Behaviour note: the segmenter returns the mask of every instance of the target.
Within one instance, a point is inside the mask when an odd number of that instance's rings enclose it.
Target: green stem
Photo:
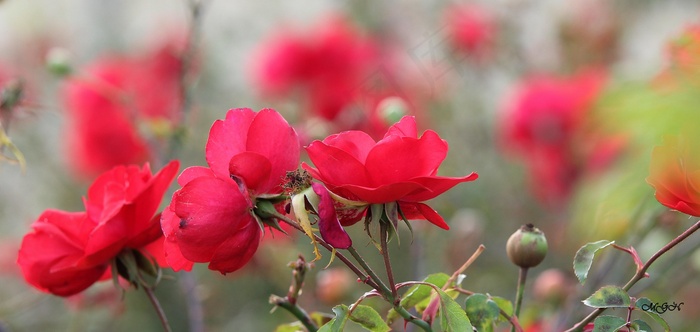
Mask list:
[[[404,308],[399,305],[395,305],[393,309],[407,321],[421,328],[426,332],[432,332],[432,329],[429,323],[421,319],[414,316],[410,313]]]
[[[375,289],[379,290],[379,286],[371,279],[365,274],[351,261],[344,255],[336,250],[335,256],[340,260],[358,276],[363,282],[367,284],[371,287]],[[306,234],[301,227],[297,222],[277,212],[272,212],[272,215],[279,220],[286,223],[301,232]],[[328,250],[332,252],[335,249],[318,236],[314,235],[315,241]]]
[[[306,328],[310,332],[317,332],[318,328],[311,319],[309,315],[300,307],[294,303],[291,303],[288,298],[283,298],[278,296],[272,295],[270,298],[270,303],[280,307],[288,311],[300,321]]]
[[[166,316],[157,298],[154,293],[152,288],[144,286],[143,287],[151,303],[155,309],[163,327],[164,331],[171,332],[172,330],[169,324]]]
[[[397,304],[400,300],[397,292],[390,259],[388,249],[387,236],[388,238],[388,226],[386,222],[381,222],[380,226],[381,248],[381,253],[383,257],[390,289],[393,299],[394,304]]]
[[[395,298],[393,297],[392,292],[383,282],[367,263],[356,250],[352,245],[347,250],[355,259],[375,283],[378,287],[374,288],[378,291],[391,303],[393,304]]]
[[[516,297],[515,302],[514,317],[519,318],[520,311],[522,303],[528,268],[524,267],[521,267],[519,273],[518,283]],[[512,325],[511,332],[515,332],[515,325]]]
[[[640,280],[644,278],[649,267],[661,256],[694,233],[700,228],[700,219],[697,222],[677,237],[658,250],[637,272],[623,287],[623,291],[628,291]],[[600,308],[595,310],[571,328],[564,332],[570,332],[577,331],[600,315],[601,313],[605,311],[605,308]]]

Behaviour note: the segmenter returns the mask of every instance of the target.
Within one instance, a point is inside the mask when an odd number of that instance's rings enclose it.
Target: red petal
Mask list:
[[[244,223],[241,228],[235,230],[235,232],[216,248],[215,252],[208,267],[209,269],[218,271],[224,274],[236,271],[248,263],[258,248],[262,234],[259,226],[255,220],[251,217],[250,222]]]
[[[316,141],[309,145],[306,149],[310,159],[317,168],[317,171],[320,176],[319,180],[323,182],[330,187],[334,187],[343,184],[349,184],[361,186],[372,186],[370,180],[364,165],[354,157],[344,151],[334,147],[329,146],[320,141]],[[309,169],[308,165],[304,165],[307,170]]]
[[[422,177],[411,179],[412,182],[416,182],[429,189],[430,190],[420,190],[407,195],[401,198],[402,201],[406,201],[419,202],[428,200],[436,197],[460,183],[472,181],[476,180],[478,178],[478,174],[474,172],[466,176],[457,178],[451,177],[440,177],[436,176],[428,177]]]
[[[318,207],[319,223],[319,230],[322,238],[329,244],[335,248],[346,249],[352,245],[352,242],[349,236],[345,231],[337,217],[332,197],[323,185],[316,183],[312,183],[312,187],[314,191],[320,198]]]
[[[193,266],[193,262],[185,258],[182,254],[177,242],[177,231],[179,230],[180,218],[171,209],[169,205],[162,213],[161,221],[161,225],[165,238],[163,246],[164,253],[167,264],[176,272],[182,270],[191,271]]]
[[[250,212],[251,207],[249,199],[243,196],[238,187],[233,184],[217,178],[200,177],[190,182],[174,194],[171,208],[180,219],[176,233],[177,241],[184,257],[194,262],[205,262],[211,260],[217,247],[233,235],[236,229],[242,227],[241,223],[250,223],[252,219]]]
[[[270,174],[264,181],[260,181],[256,186],[248,185],[251,190],[257,193],[277,193],[281,192],[281,185],[285,176],[287,171],[297,170],[300,157],[300,144],[296,132],[279,113],[271,109],[263,109],[257,113],[254,119],[251,123],[247,136],[246,147],[246,151],[255,152],[267,158],[271,164]]]
[[[385,138],[392,136],[407,137],[414,138],[418,138],[417,131],[416,121],[414,116],[404,116],[399,122],[391,126],[388,130],[384,137]]]
[[[419,219],[426,220],[435,225],[445,230],[449,230],[449,227],[442,217],[434,210],[427,205],[422,203],[399,202],[399,205],[404,215],[408,220],[412,220]]]
[[[234,109],[227,112],[225,120],[219,120],[215,121],[211,128],[206,146],[206,159],[213,172],[222,178],[228,177],[229,162],[234,155],[246,151],[246,144],[249,127],[254,118],[256,113],[251,110],[252,109]]]
[[[230,161],[229,170],[231,175],[241,178],[244,182],[246,187],[252,191],[252,187],[253,188],[259,188],[261,184],[265,183],[270,179],[272,164],[265,156],[254,152],[244,152],[234,156]],[[257,192],[253,191],[257,194],[263,194],[266,192]]]
[[[368,155],[365,166],[370,175],[372,184],[376,186],[409,180],[416,177],[429,176],[435,175],[439,166],[445,158],[448,150],[447,143],[443,140],[433,131],[426,131],[420,139],[390,136],[378,142]]]
[[[324,144],[341,150],[353,157],[363,164],[365,162],[367,155],[375,145],[376,143],[374,139],[366,133],[361,131],[347,131],[332,135],[323,140]]]

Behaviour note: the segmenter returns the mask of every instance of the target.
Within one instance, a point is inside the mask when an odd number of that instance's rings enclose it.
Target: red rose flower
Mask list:
[[[81,70],[81,75],[73,77],[67,81],[63,91],[63,98],[68,117],[67,142],[70,161],[77,174],[90,177],[121,164],[141,163],[148,160],[151,155],[146,138],[139,132],[139,128],[146,128],[148,124],[155,124],[175,119],[181,101],[180,84],[181,64],[174,47],[169,44],[155,52],[141,57],[111,57],[100,59]]]
[[[492,16],[485,8],[473,4],[466,6],[462,5],[458,6],[454,5],[447,8],[445,18],[451,44],[455,49],[475,57],[480,58],[489,55],[494,42],[496,29],[495,19]]]
[[[581,146],[578,142],[585,133],[587,117],[602,87],[603,76],[596,72],[592,72],[565,79],[545,76],[531,78],[522,83],[515,96],[508,105],[501,119],[501,140],[506,150],[524,159],[530,170],[535,190],[540,199],[548,203],[556,203],[568,196],[585,165],[585,161],[593,158],[597,160],[603,157],[597,155],[596,151],[600,150]],[[587,137],[586,141],[603,141],[598,137]],[[587,149],[591,152],[582,151]]]
[[[178,183],[183,187],[174,193],[171,204],[163,213],[161,224],[166,237],[166,259],[175,270],[190,270],[194,262],[209,262],[209,268],[224,273],[236,271],[246,264],[256,251],[262,236],[262,231],[259,221],[253,213],[257,198],[267,198],[281,194],[283,181],[287,172],[297,169],[300,156],[300,148],[296,133],[276,110],[264,109],[257,113],[249,109],[235,109],[228,112],[225,120],[217,120],[212,126],[206,148],[206,158],[209,168],[196,166],[188,168],[179,176]]]
[[[441,216],[428,206],[420,202],[436,197],[459,183],[475,180],[478,176],[475,172],[458,178],[436,176],[438,168],[446,156],[448,149],[447,141],[442,140],[433,130],[428,130],[418,138],[415,117],[403,117],[401,121],[392,126],[381,141],[376,142],[366,133],[358,131],[349,131],[327,137],[322,141],[315,141],[305,149],[316,168],[303,163],[303,167],[315,178],[324,183],[329,190],[343,198],[375,204],[398,202],[403,213],[410,219],[425,219],[438,226],[445,229],[449,228]]]
[[[153,176],[147,164],[142,170],[136,166],[119,166],[101,175],[90,187],[85,202],[86,212],[68,212],[56,210],[46,210],[32,226],[33,230],[23,238],[17,261],[27,282],[41,290],[61,296],[68,296],[80,292],[105,276],[112,259],[125,249],[135,249],[158,260],[159,246],[162,253],[162,233],[159,228],[159,218],[156,211],[164,194],[177,172],[179,163],[174,160]]]
[[[263,93],[270,95],[287,95],[299,88],[302,89],[305,101],[309,104],[309,108],[316,116],[333,121],[350,104],[356,100],[361,86],[368,76],[379,68],[379,57],[378,48],[372,40],[364,36],[354,27],[342,18],[335,17],[324,22],[314,29],[314,33],[307,36],[290,33],[288,29],[272,38],[262,46],[255,57],[253,77]]]
[[[666,137],[663,145],[654,148],[651,157],[650,174],[646,181],[656,189],[656,199],[662,204],[670,208],[693,216],[700,217],[700,152],[697,147],[698,135],[692,135],[687,132],[676,137],[672,136]]]

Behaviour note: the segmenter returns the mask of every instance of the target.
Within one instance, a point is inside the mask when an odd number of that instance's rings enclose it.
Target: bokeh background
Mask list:
[[[67,299],[41,293],[25,284],[15,261],[21,239],[37,216],[47,208],[79,211],[90,179],[73,168],[64,90],[68,76],[59,75],[57,66],[70,66],[73,77],[98,59],[118,55],[142,57],[170,40],[194,49],[186,83],[189,110],[183,121],[175,156],[186,166],[205,165],[203,149],[211,123],[233,107],[276,108],[296,127],[306,144],[339,130],[362,128],[378,136],[400,114],[415,114],[422,129],[435,129],[451,146],[440,175],[459,176],[478,171],[479,180],[460,185],[430,203],[451,225],[449,232],[420,221],[413,222],[414,237],[403,229],[400,244],[392,243],[397,280],[420,280],[430,273],[455,271],[481,243],[487,250],[466,272],[463,288],[513,299],[518,270],[507,259],[504,246],[510,234],[524,223],[533,223],[547,234],[551,247],[546,261],[531,271],[521,320],[525,326],[547,321],[553,330],[570,326],[588,312],[579,302],[603,284],[623,283],[635,272],[632,260],[618,252],[603,254],[586,286],[577,286],[570,264],[577,249],[586,242],[605,239],[636,247],[643,260],[691,224],[684,215],[664,209],[653,197],[654,190],[646,182],[651,149],[679,123],[700,126],[693,60],[700,64],[700,37],[686,33],[693,24],[700,24],[700,2],[688,0],[651,1],[645,0],[351,1],[270,1],[252,2],[209,0],[196,3],[202,11],[193,16],[189,1],[0,0],[0,66],[10,79],[0,80],[5,92],[12,78],[23,81],[23,101],[2,117],[7,134],[26,159],[25,167],[0,159],[0,331],[159,331],[159,321],[141,292],[117,293],[109,281],[95,285],[83,294]],[[301,254],[312,258],[312,249],[303,236],[267,240],[248,267],[224,277],[200,264],[188,275],[169,271],[157,291],[175,331],[270,331],[293,318],[281,310],[270,313],[269,294],[285,295],[291,277],[286,264]],[[631,290],[659,302],[685,302],[681,311],[663,314],[674,331],[693,331],[700,318],[699,239],[692,237],[649,270],[652,276]],[[350,304],[367,290],[335,262],[325,269],[327,254],[310,273],[301,300],[307,310],[327,312],[338,303]],[[295,38],[317,41],[316,58],[304,58],[299,50],[278,45]],[[379,268],[379,257],[368,239],[356,241],[360,250]],[[316,91],[341,94],[318,104]],[[507,128],[525,126],[531,134],[509,134]],[[365,239],[360,225],[349,230],[354,238]],[[293,61],[309,61],[292,71]],[[572,108],[576,116],[557,117]],[[153,133],[153,125],[139,130]],[[8,146],[2,155],[13,157]]]

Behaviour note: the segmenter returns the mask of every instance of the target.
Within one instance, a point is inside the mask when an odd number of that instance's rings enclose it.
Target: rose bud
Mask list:
[[[523,226],[511,235],[507,242],[506,252],[509,258],[514,264],[522,268],[527,268],[534,267],[541,263],[546,255],[548,247],[544,233],[538,229],[532,224],[528,224]]]

